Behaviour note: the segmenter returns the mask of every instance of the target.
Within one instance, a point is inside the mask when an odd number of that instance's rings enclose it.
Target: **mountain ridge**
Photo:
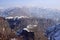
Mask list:
[[[59,17],[60,13],[60,10],[57,10],[53,9],[55,10],[51,9],[45,8],[47,9],[42,8],[38,8],[34,7],[35,8],[28,8],[24,7],[20,8],[18,7],[14,7],[12,8],[8,8],[3,11],[1,15],[1,11],[0,14],[0,16],[6,17],[11,16],[15,17],[16,16],[24,16],[33,17],[37,17],[41,18],[39,17],[46,18],[54,19],[52,18],[57,19],[55,18],[60,19],[60,15]]]

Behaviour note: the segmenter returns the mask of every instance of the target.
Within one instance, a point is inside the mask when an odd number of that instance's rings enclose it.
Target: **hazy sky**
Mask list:
[[[59,9],[60,11],[60,0],[0,0],[0,8],[4,8],[13,7],[20,7],[24,6],[31,7],[37,7],[48,8]]]

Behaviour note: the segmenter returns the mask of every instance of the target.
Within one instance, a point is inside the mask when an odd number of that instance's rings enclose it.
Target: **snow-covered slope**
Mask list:
[[[8,17],[9,16],[15,17],[16,16],[25,16],[32,17],[30,16],[35,17],[40,17],[53,19],[58,19],[56,20],[60,19],[60,10],[49,9],[39,8],[34,8],[36,7],[31,8],[27,8],[23,7],[25,8],[13,7],[15,8],[10,8],[4,9],[6,10],[1,13],[0,11],[0,16]]]

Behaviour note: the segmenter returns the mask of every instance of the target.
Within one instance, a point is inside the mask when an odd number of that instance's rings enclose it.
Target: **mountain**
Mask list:
[[[29,11],[33,17],[43,18],[50,19],[57,21],[59,21],[60,19],[60,10],[54,9],[44,8],[46,9],[42,8],[29,8]]]
[[[1,17],[4,10],[2,9],[0,9],[0,15]]]
[[[1,15],[1,11],[0,14],[0,16],[6,17],[13,16],[11,17],[19,16],[23,16],[34,17],[41,18],[39,17],[46,18],[48,19],[48,18],[51,19],[56,20],[56,21],[60,20],[60,10],[52,9],[44,8],[46,9],[42,8],[38,8],[34,7],[30,8],[22,7],[23,8],[15,7],[13,8],[8,8],[3,11]]]
[[[13,16],[11,17],[20,16],[30,16],[30,14],[27,14],[29,13],[24,10],[20,8],[8,8],[10,9],[6,9],[3,13],[4,16],[6,17]]]
[[[32,8],[28,11],[30,11],[32,15],[36,17],[40,17],[51,18],[57,18],[55,17],[60,18],[59,14],[60,16],[60,10],[57,10],[49,9],[37,8]]]

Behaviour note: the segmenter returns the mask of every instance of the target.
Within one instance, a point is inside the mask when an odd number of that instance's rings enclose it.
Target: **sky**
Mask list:
[[[4,8],[15,7],[37,7],[46,8],[59,9],[60,11],[60,0],[0,0],[0,8]]]

